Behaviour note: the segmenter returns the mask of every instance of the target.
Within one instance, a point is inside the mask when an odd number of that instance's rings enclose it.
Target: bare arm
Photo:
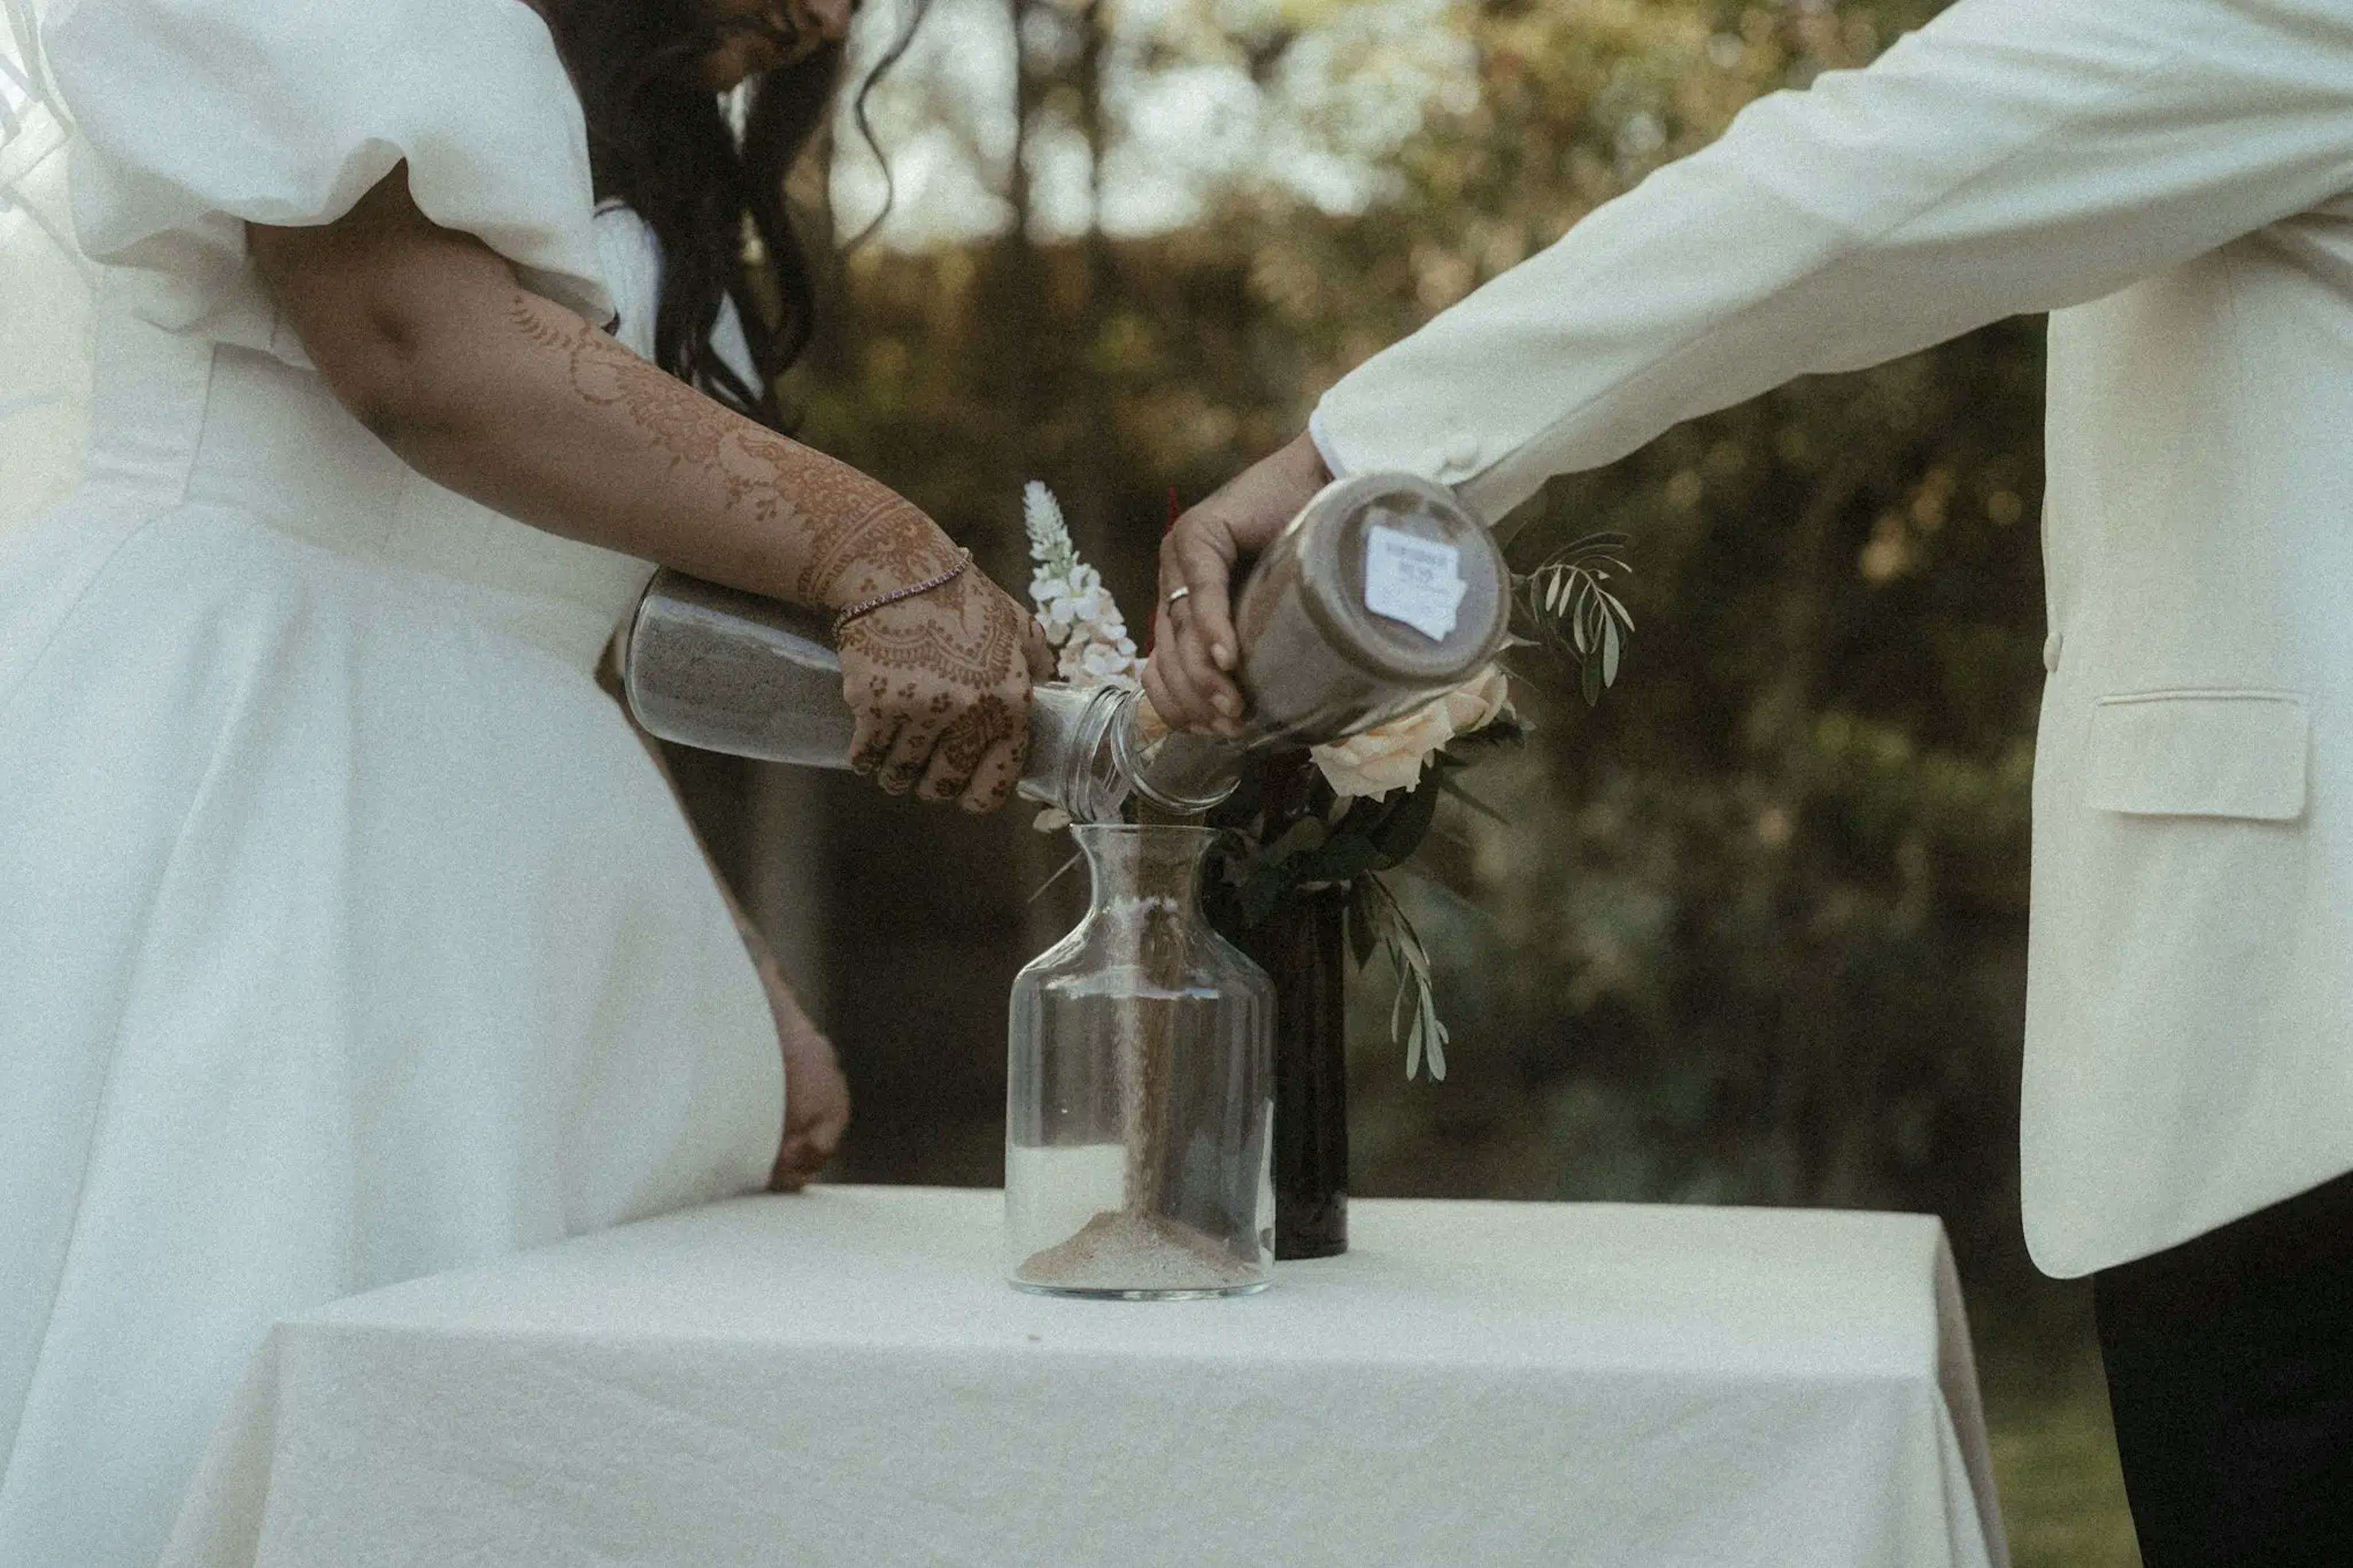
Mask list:
[[[398,169],[339,221],[312,228],[249,227],[256,264],[328,384],[356,417],[425,477],[530,524],[760,594],[835,610],[938,574],[957,560],[953,544],[916,507],[863,474],[745,419],[658,370],[572,312],[522,288],[507,261],[472,237],[437,227],[417,210]],[[896,793],[922,783],[922,795],[984,810],[1003,801],[1022,763],[1029,679],[1043,663],[1022,609],[975,572],[852,623],[842,639],[845,694],[860,713],[856,763]]]
[[[850,1120],[849,1092],[832,1044],[807,1015],[770,946],[721,871],[691,816],[688,823],[713,881],[754,963],[777,1032],[786,1081],[786,1115],[779,1149],[771,1172],[770,1191],[796,1192],[818,1176],[838,1151]],[[685,813],[684,796],[659,744],[628,716],[624,703],[621,711]],[[622,676],[612,647],[597,669],[598,683],[619,704],[622,700]]]

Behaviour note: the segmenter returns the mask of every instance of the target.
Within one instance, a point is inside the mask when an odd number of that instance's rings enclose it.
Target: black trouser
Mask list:
[[[2166,1251],[2095,1275],[2095,1310],[2123,1470],[2146,1568],[2353,1568],[2353,1175],[2347,1175]]]

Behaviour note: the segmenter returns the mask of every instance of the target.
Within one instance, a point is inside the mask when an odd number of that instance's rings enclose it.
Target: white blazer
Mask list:
[[[1806,374],[1866,366],[2010,314],[2051,310],[2044,543],[2050,632],[2036,771],[2022,1146],[2026,1235],[2045,1271],[2073,1277],[2160,1249],[2353,1168],[2353,0],[1962,0],[1873,64],[1753,104],[1712,148],[1667,168],[1340,383],[1318,408],[1313,428],[1335,472],[1403,467],[1453,484],[1493,519],[1554,474],[1609,463],[1672,426]]]

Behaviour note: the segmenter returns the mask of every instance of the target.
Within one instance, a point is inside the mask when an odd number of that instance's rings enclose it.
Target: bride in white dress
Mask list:
[[[786,304],[806,308],[767,163],[734,155],[714,90],[762,73],[750,133],[788,144],[822,118],[850,0],[549,0],[544,16],[520,0],[59,0],[41,25],[59,121],[70,121],[74,232],[96,265],[95,363],[86,468],[65,500],[0,533],[0,1563],[114,1568],[153,1563],[206,1434],[269,1321],[330,1299],[765,1184],[777,1166],[785,1080],[769,996],[671,795],[594,669],[652,562],[839,611],[919,586],[961,563],[941,531],[883,486],[774,434],[761,389],[798,333],[740,330],[734,237],[752,212]],[[862,765],[889,788],[987,809],[1018,774],[1036,644],[1018,605],[970,571],[850,620],[841,640]],[[600,186],[655,219],[596,206]]]

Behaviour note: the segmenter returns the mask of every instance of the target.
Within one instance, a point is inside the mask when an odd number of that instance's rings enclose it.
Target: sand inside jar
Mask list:
[[[1024,1282],[1065,1289],[1104,1290],[1226,1290],[1257,1282],[1261,1271],[1237,1259],[1210,1236],[1191,1226],[1159,1215],[1101,1211],[1069,1239],[1032,1255],[1018,1270]]]

